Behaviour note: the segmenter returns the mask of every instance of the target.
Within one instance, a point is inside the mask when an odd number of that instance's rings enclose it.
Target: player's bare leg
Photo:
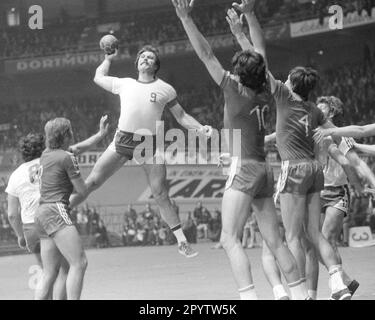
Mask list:
[[[331,299],[338,300],[346,300],[352,298],[347,287],[344,283],[342,277],[342,266],[334,250],[330,244],[320,231],[320,213],[321,209],[320,200],[320,193],[318,192],[307,195],[308,223],[307,227],[309,236],[316,250],[318,251],[322,261],[328,270],[330,275],[331,288],[332,292]]]
[[[272,198],[264,198],[262,199],[254,199],[253,204],[254,211],[258,223],[259,229],[265,242],[272,253],[275,257],[280,267],[280,268],[286,279],[291,292],[293,299],[303,300],[307,298],[307,291],[300,281],[301,277],[297,263],[291,251],[284,243],[279,231],[279,222],[276,213],[274,203]]]
[[[322,234],[328,241],[331,245],[335,252],[338,258],[339,264],[342,265],[342,260],[341,256],[337,247],[337,242],[341,233],[342,228],[344,219],[344,215],[343,211],[333,207],[328,207],[326,211],[325,217],[322,228]],[[357,281],[352,279],[346,274],[344,270],[342,270],[342,275],[344,283],[348,288],[352,296],[357,289],[359,285]]]
[[[67,276],[69,271],[69,264],[66,260],[66,259],[62,257],[61,260],[60,264],[61,263],[58,275],[55,282],[53,289],[53,299],[56,300],[66,300],[67,298],[66,285]]]
[[[60,267],[62,256],[56,245],[52,239],[48,238],[41,238],[40,242],[41,250],[41,256],[43,267],[42,277],[37,286],[35,293],[35,300],[47,300],[52,296],[53,286],[58,275]]]
[[[222,201],[222,225],[221,242],[229,259],[232,271],[239,290],[241,300],[256,300],[257,296],[255,292],[251,270],[250,262],[245,250],[242,246],[241,237],[248,214],[252,200],[251,196],[239,191],[230,188],[225,190]]]
[[[87,266],[87,259],[83,247],[81,239],[75,226],[68,226],[63,229],[56,232],[53,239],[61,253],[68,262],[69,264],[69,270],[66,283],[67,293],[67,300],[79,300],[81,295],[83,284],[84,277]]]
[[[166,168],[165,164],[146,164],[142,166],[146,174],[148,181],[150,187],[154,198],[160,210],[161,216],[168,225],[173,232],[177,239],[179,248],[179,252],[189,258],[197,256],[198,252],[194,251],[188,243],[186,238],[182,230],[181,223],[180,219],[174,209],[169,196],[169,191],[166,184]]]
[[[289,297],[282,283],[281,277],[281,273],[278,265],[274,256],[263,239],[262,254],[262,265],[264,273],[267,279],[273,290],[273,295],[274,293],[275,300],[289,300]]]
[[[72,208],[76,206],[82,202],[87,198],[90,193],[97,189],[118,170],[128,161],[127,157],[119,155],[118,153],[114,151],[109,148],[108,147],[95,164],[91,172],[85,181],[88,191],[86,197],[81,196],[77,194],[73,194],[70,198],[70,207]]]
[[[306,265],[305,269],[306,279],[306,283],[308,294],[311,299],[316,300],[317,298],[317,293],[319,273],[319,259],[318,254],[316,250],[310,240],[308,240],[306,233],[301,239],[303,248],[304,248],[306,256]]]
[[[303,224],[305,219],[306,207],[306,196],[301,195],[297,195],[289,193],[280,193],[280,201],[281,213],[283,222],[285,229],[285,235],[286,241],[290,250],[294,256],[296,260],[302,281],[304,281],[305,277],[305,268],[306,260],[305,253],[302,246],[301,241],[301,234],[303,231]]]

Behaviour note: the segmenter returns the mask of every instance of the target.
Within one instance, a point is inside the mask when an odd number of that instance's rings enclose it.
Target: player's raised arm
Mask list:
[[[113,83],[114,79],[117,79],[114,77],[108,76],[109,70],[110,67],[112,62],[116,57],[118,54],[118,50],[116,49],[115,53],[111,54],[105,54],[105,58],[103,62],[99,66],[96,70],[94,81],[97,85],[101,87],[107,91],[112,92],[113,88]]]
[[[230,27],[231,33],[234,35],[242,50],[249,50],[254,51],[254,48],[249,40],[243,31],[243,26],[242,19],[245,15],[238,16],[237,12],[233,9],[228,9],[226,19]]]
[[[266,52],[266,47],[264,35],[260,25],[254,11],[255,0],[241,0],[241,4],[234,2],[233,7],[241,12],[245,17],[249,25],[250,37],[254,47],[254,50],[259,53],[263,56],[267,65]]]
[[[176,105],[169,109],[179,124],[185,128],[189,130],[195,130],[207,136],[210,136],[212,132],[212,127],[207,125],[203,126],[195,119],[192,116],[185,112],[181,105],[177,103]]]
[[[220,63],[215,56],[213,52],[211,47],[208,42],[203,36],[196,26],[190,15],[193,5],[194,0],[190,1],[184,0],[171,0],[176,10],[177,15],[181,21],[191,43],[194,49],[198,56],[202,61],[205,65],[209,72],[211,76],[218,85],[220,85],[224,77],[225,71]]]
[[[99,131],[95,134],[87,139],[74,145],[70,146],[70,151],[77,155],[87,151],[88,150],[92,148],[97,144],[104,139],[104,138],[108,133],[109,124],[108,121],[108,116],[106,115],[102,116],[100,120]]]
[[[370,125],[359,126],[353,125],[344,127],[326,128],[319,128],[315,129],[314,140],[318,141],[325,137],[330,135],[334,136],[347,137],[359,138],[373,136],[375,135],[375,124],[368,124]]]

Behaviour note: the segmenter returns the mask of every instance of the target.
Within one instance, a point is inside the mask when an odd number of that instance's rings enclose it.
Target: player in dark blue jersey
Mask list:
[[[241,299],[257,299],[254,287],[249,260],[242,246],[240,237],[251,205],[253,205],[260,231],[265,241],[275,256],[287,280],[294,299],[306,299],[307,291],[300,286],[300,275],[294,258],[290,251],[281,239],[278,229],[278,223],[272,198],[273,192],[273,171],[265,161],[264,142],[264,116],[272,101],[266,79],[266,67],[263,57],[252,50],[242,51],[236,54],[233,60],[233,73],[225,71],[213,53],[211,47],[199,31],[190,16],[193,2],[185,0],[172,0],[180,19],[196,53],[205,65],[212,78],[223,89],[225,102],[224,111],[224,129],[231,131],[237,129],[241,131],[241,150],[239,154],[232,153],[231,170],[222,200],[222,228],[221,241],[228,257],[238,286]]]
[[[46,144],[47,148],[41,156],[39,173],[40,181],[40,204],[35,215],[35,223],[39,231],[41,246],[41,254],[43,266],[43,275],[36,291],[35,299],[47,299],[55,281],[61,262],[65,260],[70,264],[66,282],[67,299],[75,300],[80,298],[87,261],[80,236],[70,217],[69,198],[74,189],[79,194],[85,195],[87,189],[80,173],[77,160],[74,155],[68,151],[73,134],[70,121],[64,118],[57,118],[48,122],[45,126]]]

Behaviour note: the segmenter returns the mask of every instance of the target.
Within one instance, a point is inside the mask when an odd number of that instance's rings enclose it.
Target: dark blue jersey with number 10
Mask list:
[[[251,159],[259,161],[265,161],[264,139],[265,133],[265,118],[273,101],[273,97],[268,91],[261,94],[257,94],[252,90],[242,85],[236,78],[236,77],[228,72],[226,72],[220,86],[224,93],[224,129],[240,129],[241,131],[241,159]],[[232,153],[233,156],[238,156],[240,155]],[[234,145],[237,141],[232,140]]]

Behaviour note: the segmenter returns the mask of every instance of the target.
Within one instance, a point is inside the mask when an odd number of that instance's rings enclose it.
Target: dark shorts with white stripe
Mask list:
[[[57,202],[53,203],[44,203],[39,206],[36,213],[35,219],[35,223],[38,229],[39,234],[40,238],[53,237],[54,234],[68,226],[72,226],[74,225],[70,217],[70,211],[68,205],[61,202]]]

